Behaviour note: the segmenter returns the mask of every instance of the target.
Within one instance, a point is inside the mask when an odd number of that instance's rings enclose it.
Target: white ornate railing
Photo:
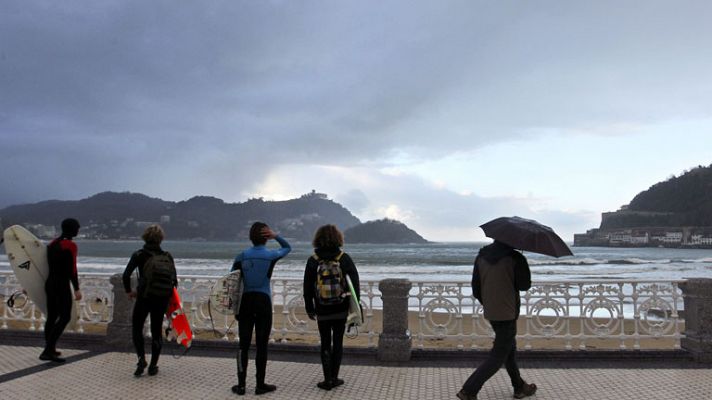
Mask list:
[[[665,342],[675,349],[680,349],[684,321],[677,312],[683,308],[683,299],[679,284],[682,280],[670,281],[640,280],[613,281],[603,282],[581,281],[535,282],[530,290],[522,295],[522,306],[518,334],[519,343],[528,349],[545,347],[569,349],[585,349],[595,347],[641,349],[641,341],[651,341]],[[417,298],[418,324],[413,335],[417,347],[424,347],[429,342],[446,339],[455,343],[458,348],[470,348],[489,347],[490,341],[482,338],[493,338],[493,332],[482,314],[482,307],[471,295],[470,283],[456,282],[428,283],[413,283],[410,299]]]
[[[111,285],[109,281],[110,274],[93,274],[89,275],[81,275],[81,290],[84,298],[79,302],[79,319],[75,331],[82,333],[91,326],[104,325],[111,321],[113,313],[113,294]],[[34,304],[25,295],[20,292],[21,287],[14,274],[9,272],[0,272],[0,293],[3,302],[2,307],[3,311],[0,320],[0,328],[7,329],[11,326],[33,330],[43,330],[45,317]],[[14,306],[9,308],[6,302],[14,292],[16,294]]]
[[[680,348],[684,321],[678,313],[683,305],[682,293],[678,286],[681,281],[644,281],[628,280],[599,282],[583,281],[535,282],[532,288],[522,296],[522,313],[520,317],[519,344],[525,348],[585,349],[594,347],[641,348],[645,341],[659,341],[661,347]],[[414,282],[410,294],[410,329],[416,347],[487,348],[494,333],[482,315],[482,306],[471,296],[470,282]],[[285,343],[303,341],[318,342],[318,331],[315,322],[308,319],[304,312],[301,280],[287,279],[272,279],[274,317],[272,340]],[[179,289],[194,332],[214,332],[223,340],[236,340],[237,327],[232,315],[211,314],[208,305],[208,294],[217,277],[205,276],[182,276],[180,280]],[[83,298],[79,303],[80,317],[77,332],[102,331],[111,320],[113,309],[113,293],[108,274],[84,274],[80,276]],[[380,322],[381,296],[377,281],[363,280],[361,286],[365,325],[361,327],[358,341],[346,344],[375,347],[382,327]],[[30,301],[20,295],[12,308],[4,305],[0,319],[0,328],[42,330],[44,318]],[[21,288],[12,273],[0,271],[0,292],[4,300]]]

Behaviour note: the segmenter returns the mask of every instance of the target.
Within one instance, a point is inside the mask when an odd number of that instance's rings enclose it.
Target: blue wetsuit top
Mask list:
[[[244,289],[244,293],[251,292],[259,292],[264,293],[271,298],[271,291],[270,280],[273,269],[277,261],[287,255],[292,250],[289,244],[283,237],[278,236],[274,239],[280,244],[281,248],[276,250],[267,249],[265,245],[260,245],[252,247],[238,254],[236,257],[231,271],[242,270]]]

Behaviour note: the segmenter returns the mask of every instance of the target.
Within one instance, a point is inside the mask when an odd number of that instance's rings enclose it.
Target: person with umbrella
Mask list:
[[[514,398],[520,399],[533,395],[537,389],[537,385],[522,380],[516,360],[516,343],[517,323],[521,304],[519,291],[527,291],[531,286],[531,274],[527,260],[516,248],[557,256],[572,254],[568,248],[553,230],[535,221],[512,217],[493,220],[481,226],[486,235],[495,239],[493,243],[480,249],[474,263],[472,282],[473,295],[483,306],[484,316],[490,323],[495,333],[494,345],[487,358],[471,375],[463,385],[457,396],[460,400],[472,400],[476,398],[484,383],[496,373],[503,364],[506,368],[514,391]]]

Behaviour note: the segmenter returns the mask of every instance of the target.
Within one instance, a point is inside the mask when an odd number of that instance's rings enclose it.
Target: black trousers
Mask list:
[[[256,381],[258,386],[265,384],[268,343],[272,327],[272,306],[270,297],[267,294],[256,292],[243,293],[238,318],[237,316],[239,331],[239,348],[237,356],[238,384],[244,386],[246,379],[246,374],[249,357],[249,349],[252,341],[253,329],[255,334],[256,352]]]
[[[319,320],[317,324],[320,336],[321,350],[321,359],[324,376],[326,381],[337,379],[339,374],[343,351],[343,341],[346,325],[346,319],[339,319],[335,320]]]
[[[492,377],[501,367],[504,364],[509,375],[512,386],[516,392],[523,384],[523,383],[516,360],[516,344],[517,322],[515,319],[510,321],[489,321],[495,333],[495,337],[493,346],[487,358],[466,381],[462,388],[467,394],[473,395],[478,393],[486,381]]]
[[[72,293],[68,284],[57,287],[57,285],[49,285],[45,284],[45,290],[47,297],[47,313],[44,331],[46,345],[44,350],[48,352],[56,350],[56,343],[70,321],[71,317],[72,297]]]
[[[145,355],[143,329],[146,318],[150,313],[151,349],[151,365],[157,365],[162,346],[162,331],[163,319],[168,307],[169,297],[162,298],[150,297],[145,298],[137,297],[132,316],[132,337],[138,359],[145,359]]]

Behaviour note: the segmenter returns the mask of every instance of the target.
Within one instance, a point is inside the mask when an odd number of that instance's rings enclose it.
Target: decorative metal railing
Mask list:
[[[111,285],[109,281],[110,274],[84,274],[80,276],[83,299],[78,302],[78,313],[79,319],[74,330],[83,334],[88,329],[104,326],[110,321],[113,314],[113,294]],[[43,330],[45,317],[34,304],[21,291],[21,287],[13,273],[0,271],[0,294],[3,300],[2,308],[3,312],[0,318],[0,328],[7,329],[11,327],[16,328],[34,330]],[[15,293],[15,299],[13,307],[8,307],[7,300]]]
[[[642,341],[659,341],[658,345],[652,343],[651,347],[668,347],[679,349],[684,327],[684,321],[679,313],[683,306],[683,297],[679,285],[682,280],[670,281],[655,280],[641,281],[636,280],[618,281],[563,281],[535,282],[530,290],[522,295],[522,309],[518,333],[519,345],[527,349],[542,348],[585,349],[595,347],[640,349]],[[471,295],[470,283],[455,282],[431,283],[420,282],[412,284],[411,299],[417,299],[418,325],[414,331],[415,346],[422,347],[435,340],[448,340],[455,343],[457,348],[476,348],[489,346],[493,332],[484,317],[482,307]]]
[[[682,293],[678,286],[681,281],[661,281],[606,281],[565,281],[535,282],[530,290],[523,294],[519,333],[519,346],[527,349],[536,348],[581,349],[606,347],[639,349],[651,340],[652,347],[679,349],[685,323],[679,312],[683,305]],[[413,282],[409,301],[411,333],[415,347],[488,348],[494,334],[482,314],[482,307],[472,296],[469,282]],[[304,312],[301,280],[272,279],[274,317],[272,340],[285,343],[302,341],[316,343],[319,337],[316,323],[308,319]],[[206,276],[185,276],[180,278],[179,290],[194,331],[226,340],[236,340],[237,327],[232,315],[217,314],[209,308],[208,295],[216,277]],[[93,332],[105,330],[113,315],[113,291],[108,274],[84,274],[80,276],[83,296],[79,304],[78,332]],[[365,321],[357,340],[345,344],[375,347],[381,330],[381,296],[377,281],[363,280],[361,284],[362,303]],[[0,320],[0,329],[16,328],[41,331],[45,319],[30,301],[20,294],[12,308],[4,304]],[[21,288],[11,272],[0,272],[0,293],[6,299]]]

